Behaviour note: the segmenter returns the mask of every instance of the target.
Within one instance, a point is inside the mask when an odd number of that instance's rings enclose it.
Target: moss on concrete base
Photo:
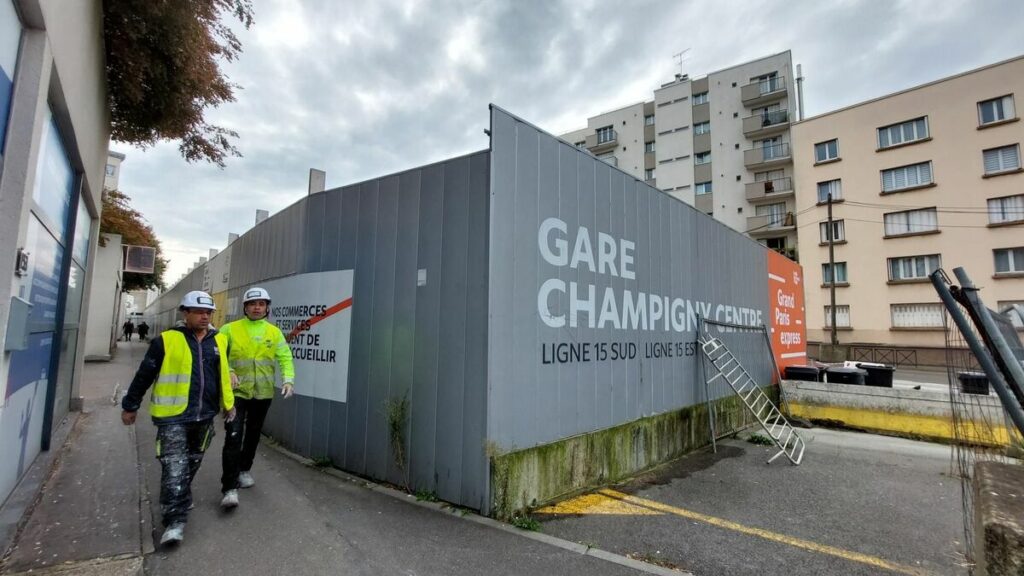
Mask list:
[[[676,458],[710,443],[707,405],[702,403],[675,411],[651,416],[613,427],[514,452],[491,455],[492,514],[499,518],[508,518],[520,511],[542,505],[587,490],[621,481],[637,473]],[[735,395],[714,402],[717,435],[724,437],[756,422]],[[778,391],[775,386],[763,390],[776,400]]]

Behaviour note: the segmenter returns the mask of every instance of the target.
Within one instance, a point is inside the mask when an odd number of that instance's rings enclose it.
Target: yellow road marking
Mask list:
[[[576,514],[599,515],[663,515],[663,512],[659,512],[648,507],[634,505],[599,493],[590,493],[538,509],[534,513],[545,514]]]
[[[928,575],[926,571],[913,567],[899,564],[876,557],[780,534],[766,530],[747,526],[719,518],[641,498],[612,490],[606,489],[598,492],[608,497],[637,506],[647,507],[652,510],[675,515],[713,525],[722,528],[754,536],[823,554],[829,555],[899,573],[917,576]]]

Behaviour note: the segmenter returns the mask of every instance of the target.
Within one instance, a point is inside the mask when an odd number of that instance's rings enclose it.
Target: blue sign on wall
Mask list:
[[[43,332],[30,335],[28,348],[20,351],[13,351],[6,386],[5,400],[22,388],[34,384],[39,380],[46,381],[51,357],[53,338],[53,332]]]

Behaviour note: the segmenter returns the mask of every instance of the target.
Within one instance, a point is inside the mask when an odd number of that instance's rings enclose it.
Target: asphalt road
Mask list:
[[[962,560],[962,525],[959,481],[950,477],[950,447],[888,437],[820,429],[800,430],[809,446],[801,466],[793,466],[781,460],[766,466],[769,449],[738,438],[720,442],[718,454],[697,453],[609,493],[618,503],[593,507],[594,512],[541,515],[545,532],[570,540],[589,543],[624,555],[652,559],[699,575],[886,574],[967,574],[958,563]]]

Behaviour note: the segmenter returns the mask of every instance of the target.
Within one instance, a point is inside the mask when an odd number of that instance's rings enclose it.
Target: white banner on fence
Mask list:
[[[295,388],[297,394],[341,402],[346,402],[352,309],[353,270],[341,270],[297,275],[261,283],[262,287],[268,290],[272,298],[269,320],[280,328],[291,346],[296,371]]]

